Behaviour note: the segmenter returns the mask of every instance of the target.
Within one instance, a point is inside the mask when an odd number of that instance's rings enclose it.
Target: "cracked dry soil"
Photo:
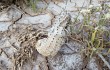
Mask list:
[[[18,20],[17,18],[13,23],[12,21],[11,23],[7,28],[0,32],[0,47],[1,45],[0,50],[1,54],[0,55],[0,66],[1,70],[21,70],[19,69],[24,70],[57,70],[61,69],[65,70],[70,69],[74,69],[71,67],[74,65],[76,69],[77,68],[80,69],[82,68],[82,64],[83,60],[81,57],[83,56],[78,53],[77,55],[77,53],[73,54],[74,53],[73,50],[67,48],[69,47],[65,46],[65,48],[63,48],[61,52],[57,53],[59,54],[54,57],[56,58],[52,57],[48,57],[48,58],[43,56],[39,54],[35,48],[35,45],[38,40],[44,38],[42,37],[46,37],[46,35],[39,34],[40,31],[41,33],[41,30],[39,30],[37,25],[33,24],[35,25],[27,24],[19,24],[16,22],[20,20],[21,19],[22,19],[23,14],[19,14],[22,16],[18,16]],[[11,20],[7,19],[6,23],[10,22],[10,21]],[[77,60],[77,63],[77,65],[74,64],[73,63],[76,63],[75,61]],[[67,60],[69,60],[70,62],[70,63],[69,64],[66,62],[68,62]],[[71,57],[71,59],[69,59],[68,59],[68,57],[69,55],[69,58]],[[77,51],[78,48],[74,49]],[[70,67],[67,66],[69,65],[72,64],[71,65]],[[4,22],[5,25],[5,22],[3,21],[0,22]],[[11,18],[10,18],[10,19],[14,20]],[[71,61],[73,60],[73,62],[72,62]],[[62,65],[59,65],[60,64]]]
[[[94,57],[93,59],[89,60],[86,57],[82,52],[80,52],[82,48],[86,47],[84,46],[80,43],[70,38],[69,39],[67,44],[62,45],[62,47],[58,53],[53,57],[45,57],[38,53],[35,47],[36,44],[38,40],[44,38],[48,37],[46,33],[47,33],[53,24],[54,21],[58,21],[54,19],[57,19],[61,12],[65,10],[69,12],[72,16],[73,14],[71,13],[75,13],[73,10],[77,11],[76,10],[76,8],[74,10],[73,8],[75,5],[73,2],[69,2],[70,1],[66,2],[70,4],[71,5],[65,8],[65,4],[67,3],[53,1],[48,3],[49,5],[41,1],[38,3],[38,7],[40,8],[44,8],[45,5],[47,7],[46,10],[47,11],[44,11],[39,14],[34,15],[30,15],[32,11],[26,9],[26,11],[15,6],[16,5],[11,5],[11,6],[5,9],[1,12],[0,13],[0,70],[102,70],[101,65],[102,62],[100,63],[97,58]],[[83,2],[80,2],[80,4],[83,4]],[[80,7],[80,5],[77,5],[78,6]],[[90,63],[87,62],[91,61],[90,62]],[[70,0],[72,1],[74,0]],[[77,1],[76,3],[78,3]]]

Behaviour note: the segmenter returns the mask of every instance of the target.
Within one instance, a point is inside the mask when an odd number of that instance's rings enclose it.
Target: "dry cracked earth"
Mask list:
[[[0,70],[108,70],[106,68],[104,69],[102,68],[102,64],[104,64],[96,57],[94,57],[91,59],[90,60],[86,58],[85,53],[84,55],[81,51],[81,49],[85,47],[85,46],[78,42],[70,38],[67,43],[63,44],[59,52],[53,57],[45,57],[38,53],[35,47],[36,44],[38,40],[43,38],[47,37],[46,33],[47,33],[52,26],[53,26],[55,21],[57,21],[58,18],[62,12],[66,12],[70,15],[71,21],[74,21],[73,17],[74,18],[78,14],[78,10],[83,7],[84,8],[89,5],[89,1],[87,0],[65,0],[58,2],[60,1],[50,1],[44,0],[46,1],[39,1],[37,5],[38,11],[38,13],[34,13],[33,11],[28,8],[22,9],[18,7],[15,5],[11,5],[0,12]],[[92,4],[95,6],[99,5],[99,1],[95,0],[92,0]],[[82,19],[82,17],[79,18]]]

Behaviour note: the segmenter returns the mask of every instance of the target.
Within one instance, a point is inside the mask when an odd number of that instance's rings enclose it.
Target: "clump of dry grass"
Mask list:
[[[78,15],[75,19],[75,22],[70,24],[70,30],[72,35],[76,36],[76,37],[73,38],[75,38],[78,40],[77,38],[79,38],[80,37],[80,41],[86,44],[87,45],[86,49],[83,49],[86,55],[90,58],[95,55],[98,55],[104,62],[108,67],[110,70],[110,66],[109,63],[105,60],[106,59],[102,56],[106,54],[102,51],[107,49],[105,48],[108,48],[106,53],[107,54],[110,54],[110,48],[109,50],[110,42],[110,29],[108,27],[110,26],[109,21],[110,23],[110,6],[105,3],[101,3],[103,4],[100,4],[100,6],[96,6],[96,7],[92,5],[91,5],[86,9],[82,9],[80,10]],[[81,23],[79,18],[78,20],[78,17],[79,17],[82,16],[83,18]],[[77,28],[74,28],[75,27]],[[78,37],[77,36],[80,36]]]

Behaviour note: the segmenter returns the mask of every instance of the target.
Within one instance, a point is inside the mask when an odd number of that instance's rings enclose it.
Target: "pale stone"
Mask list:
[[[4,31],[8,30],[8,27],[13,23],[11,22],[0,22],[0,31]]]
[[[11,7],[6,10],[2,12],[0,12],[0,19],[1,23],[3,21],[7,22],[5,21],[11,21],[9,22],[14,21],[15,21],[20,18],[22,13],[15,5],[11,5]],[[7,10],[8,10],[8,11],[7,12]]]
[[[48,7],[47,10],[51,11],[54,15],[58,15],[62,13],[61,12],[64,10],[62,8],[52,2],[51,2]]]
[[[48,13],[44,14],[46,13],[36,16],[33,16],[25,15],[18,21],[15,23],[24,24],[33,24],[33,25],[37,24],[39,27],[44,28],[45,28],[51,25],[51,20],[53,19],[53,15],[50,13]]]

